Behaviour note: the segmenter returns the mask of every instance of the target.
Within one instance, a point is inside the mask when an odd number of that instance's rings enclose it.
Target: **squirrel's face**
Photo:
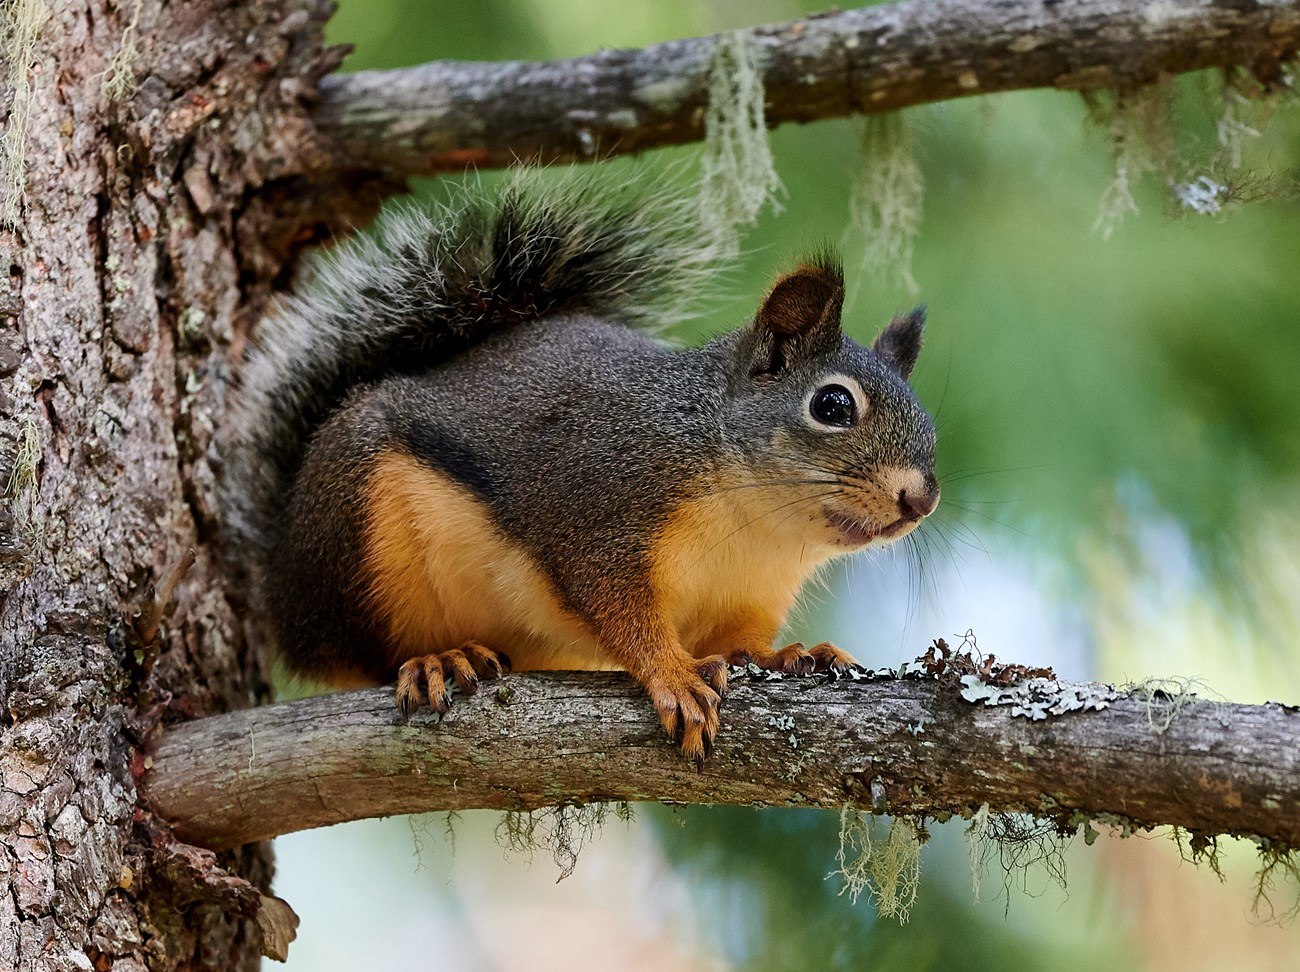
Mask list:
[[[796,534],[801,542],[831,554],[902,538],[936,508],[940,492],[934,474],[935,428],[906,382],[921,350],[925,313],[920,309],[893,321],[868,350],[841,333],[842,278],[836,265],[827,259],[801,267],[777,282],[751,326],[731,345],[736,356],[723,432],[738,455],[737,485],[769,527]]]

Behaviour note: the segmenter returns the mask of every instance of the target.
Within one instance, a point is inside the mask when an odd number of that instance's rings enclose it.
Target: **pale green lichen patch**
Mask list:
[[[1011,707],[1010,714],[1036,721],[1073,712],[1105,709],[1116,699],[1123,697],[1123,693],[1111,686],[1105,684],[1064,682],[1053,678],[1032,678],[1007,685],[985,683],[980,674],[968,674],[961,677],[961,696],[969,702],[991,706],[1006,705]]]
[[[702,157],[700,203],[702,221],[711,233],[719,257],[726,257],[739,251],[737,227],[752,225],[765,206],[782,187],[772,159],[764,111],[764,89],[758,50],[744,30],[735,30],[718,35],[710,66],[708,82],[709,101],[705,117],[705,139]]]
[[[1164,184],[1177,214],[1218,215],[1235,206],[1250,202],[1290,198],[1300,193],[1300,180],[1266,171],[1270,161],[1260,151],[1255,164],[1261,171],[1251,171],[1248,156],[1251,142],[1258,142],[1279,106],[1296,104],[1294,66],[1282,70],[1265,84],[1256,77],[1269,73],[1267,64],[1253,70],[1237,67],[1222,70],[1217,88],[1210,88],[1189,79],[1112,92],[1094,91],[1084,93],[1093,121],[1105,130],[1111,143],[1114,166],[1112,178],[1104,193],[1095,227],[1106,238],[1129,216],[1139,212],[1134,189],[1143,177],[1154,172]],[[1215,138],[1208,148],[1171,122],[1171,118],[1195,112],[1215,116]]]
[[[1129,215],[1135,215],[1140,211],[1133,193],[1137,183],[1147,172],[1168,171],[1174,152],[1168,124],[1171,86],[1163,83],[1142,88],[1117,92],[1110,96],[1092,92],[1088,102],[1092,117],[1107,130],[1112,149],[1113,171],[1111,181],[1103,192],[1099,213],[1093,227],[1107,240]]]

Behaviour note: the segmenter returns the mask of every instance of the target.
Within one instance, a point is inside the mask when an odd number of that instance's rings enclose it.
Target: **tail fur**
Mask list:
[[[354,237],[320,260],[310,283],[263,322],[256,347],[244,369],[234,419],[224,505],[241,560],[261,561],[273,542],[275,526],[311,433],[353,387],[393,374],[423,372],[496,331],[559,313],[586,313],[637,326],[659,326],[677,320],[687,300],[701,293],[714,262],[694,204],[661,188],[641,193],[611,185],[606,173],[520,169],[494,197],[477,187],[464,190],[456,202],[431,208],[409,206],[392,209],[381,218],[374,234]]]

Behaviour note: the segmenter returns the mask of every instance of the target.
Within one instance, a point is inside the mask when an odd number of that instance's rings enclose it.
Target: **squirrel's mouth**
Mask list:
[[[837,509],[825,508],[823,512],[827,522],[839,535],[838,539],[846,545],[863,546],[879,539],[892,537],[901,532],[909,525],[909,521],[900,518],[892,523],[882,524],[848,514]]]

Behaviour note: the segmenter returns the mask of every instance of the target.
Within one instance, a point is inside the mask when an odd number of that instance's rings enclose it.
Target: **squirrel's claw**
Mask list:
[[[469,641],[459,648],[413,658],[403,663],[398,670],[396,693],[396,704],[406,719],[425,702],[436,712],[443,714],[449,710],[451,702],[448,680],[453,681],[461,693],[468,696],[476,693],[480,680],[500,677],[509,667],[509,658],[477,642]]]
[[[684,756],[693,761],[698,769],[702,769],[704,760],[712,753],[714,740],[718,730],[722,697],[726,690],[727,676],[726,660],[718,654],[697,661],[692,660],[679,671],[659,676],[646,685],[662,725],[671,740],[678,743]]]
[[[829,642],[821,642],[808,651],[815,664],[814,670],[819,672],[824,671],[832,671],[839,673],[855,667],[860,667],[860,663],[851,655]]]
[[[763,670],[784,672],[789,674],[802,675],[826,671],[841,672],[859,664],[853,657],[829,642],[822,642],[809,649],[805,648],[804,644],[796,642],[778,650],[762,653],[747,649],[738,650],[729,657],[733,664],[743,664],[751,662]]]

